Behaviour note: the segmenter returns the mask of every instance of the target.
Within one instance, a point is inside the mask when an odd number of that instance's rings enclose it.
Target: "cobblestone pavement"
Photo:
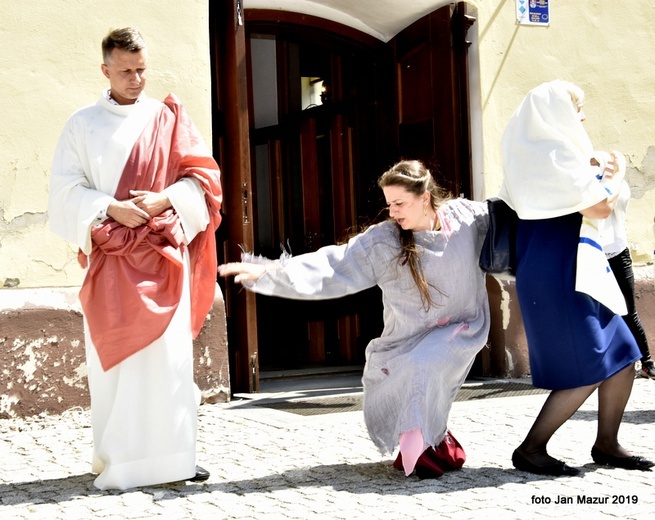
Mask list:
[[[522,439],[545,398],[545,394],[489,398],[454,403],[449,426],[466,450],[468,459],[463,469],[434,480],[407,478],[391,467],[392,457],[380,455],[368,437],[360,411],[306,416],[261,406],[277,399],[315,396],[320,392],[298,391],[287,393],[259,394],[254,398],[236,398],[229,404],[201,405],[198,462],[213,473],[206,483],[176,483],[124,491],[103,492],[94,488],[90,470],[91,436],[88,410],[71,410],[62,415],[0,421],[0,519],[188,519],[394,519],[635,518],[650,516],[655,509],[654,472],[638,472],[594,466],[589,455],[595,434],[596,400],[595,393],[551,440],[550,453],[582,469],[581,476],[562,478],[537,476],[515,470],[510,463],[511,452]],[[655,458],[655,382],[637,378],[621,431],[621,442],[636,453]],[[348,387],[329,391],[333,394],[359,391]]]

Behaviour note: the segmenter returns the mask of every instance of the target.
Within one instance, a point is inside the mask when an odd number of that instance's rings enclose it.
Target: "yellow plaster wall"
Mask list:
[[[100,70],[101,58],[100,42],[110,29],[133,25],[140,30],[149,47],[149,67],[146,90],[151,97],[162,99],[171,91],[177,94],[207,141],[211,139],[211,89],[207,0],[56,0],[0,0],[0,122],[0,271],[0,288],[8,280],[19,280],[19,287],[36,287],[80,285],[82,273],[75,260],[75,250],[48,230],[46,214],[50,165],[57,140],[66,120],[73,111],[85,105],[95,103],[107,83]]]
[[[0,287],[7,280],[19,280],[19,287],[71,286],[81,284],[81,270],[77,267],[74,250],[48,230],[46,214],[49,170],[56,142],[66,119],[76,108],[95,102],[106,83],[100,71],[100,41],[110,29],[130,25],[140,29],[149,46],[148,94],[159,99],[173,91],[181,98],[207,141],[211,135],[211,85],[208,40],[207,0],[58,0],[52,3],[41,0],[0,0],[0,122]],[[573,81],[586,90],[585,125],[594,145],[600,149],[618,149],[626,155],[629,165],[628,180],[634,194],[628,213],[628,232],[635,262],[650,262],[655,245],[653,221],[655,214],[655,105],[653,98],[655,75],[655,5],[648,0],[634,0],[628,4],[615,0],[551,0],[551,27],[528,27],[515,24],[515,0],[474,0],[469,3],[476,8],[479,47],[485,196],[497,194],[502,178],[501,135],[506,123],[526,92],[541,82],[559,78]]]
[[[481,98],[484,147],[485,196],[497,194],[502,180],[502,161],[500,141],[506,123],[526,93],[538,84],[557,78],[574,82],[584,89],[586,94],[585,126],[596,149],[619,150],[626,155],[629,166],[627,176],[633,195],[628,211],[628,237],[634,248],[632,253],[635,263],[652,261],[655,246],[653,220],[655,213],[655,56],[655,4],[650,0],[619,1],[615,0],[551,0],[551,23],[549,27],[520,26],[515,23],[515,0],[483,0],[472,2],[477,7],[480,54]]]

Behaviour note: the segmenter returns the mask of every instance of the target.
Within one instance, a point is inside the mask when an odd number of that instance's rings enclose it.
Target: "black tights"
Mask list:
[[[631,257],[628,247],[618,255],[608,260],[610,266],[613,272],[626,301],[628,312],[623,318],[636,340],[642,356],[642,363],[650,360],[651,358],[646,334],[636,309],[634,286],[634,276]]]

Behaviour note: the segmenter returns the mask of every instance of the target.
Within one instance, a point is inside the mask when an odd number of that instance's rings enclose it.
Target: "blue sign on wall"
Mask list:
[[[549,0],[516,0],[516,9],[517,23],[524,25],[541,25],[546,26],[550,24]]]

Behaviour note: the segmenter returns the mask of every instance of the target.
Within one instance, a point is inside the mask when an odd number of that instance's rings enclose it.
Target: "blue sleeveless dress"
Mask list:
[[[577,213],[555,218],[539,220],[520,220],[517,234],[517,260],[516,287],[527,338],[533,386],[553,390],[569,389],[598,383],[614,375],[640,358],[640,353],[635,340],[623,319],[587,295],[575,291],[576,256],[582,215]]]

